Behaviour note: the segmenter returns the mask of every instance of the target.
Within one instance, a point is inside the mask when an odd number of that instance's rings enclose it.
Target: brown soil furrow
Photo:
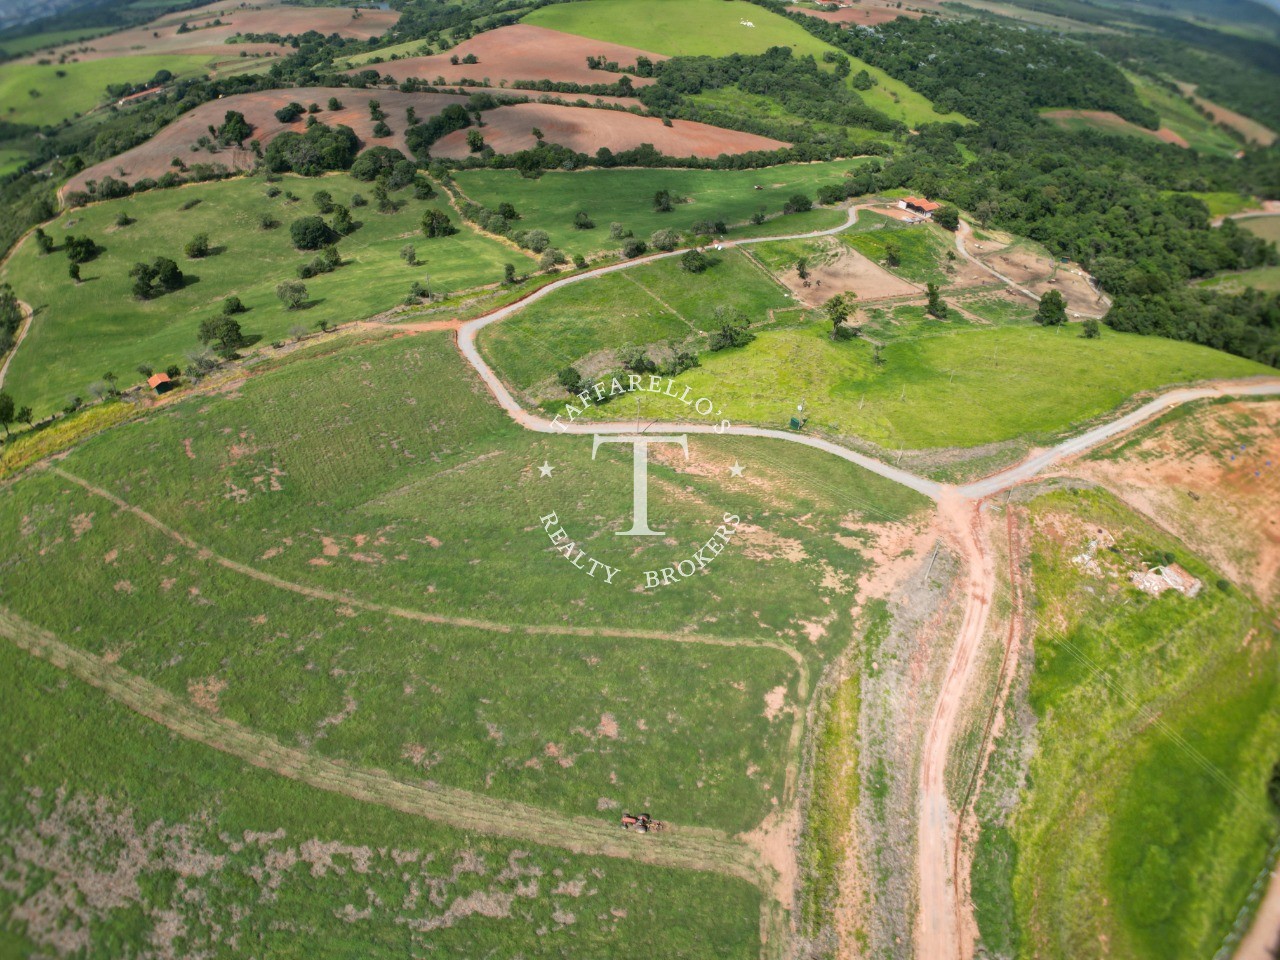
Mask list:
[[[0,607],[0,633],[18,647],[98,688],[125,706],[184,737],[236,757],[255,766],[314,787],[467,830],[555,847],[577,853],[634,860],[660,866],[717,873],[742,879],[769,893],[772,879],[751,849],[720,831],[693,827],[672,827],[660,837],[631,834],[603,821],[552,812],[528,805],[424,781],[407,783],[380,769],[361,767],[284,745],[271,736],[251,730],[234,721],[198,709],[160,687],[94,655],[80,650]]]

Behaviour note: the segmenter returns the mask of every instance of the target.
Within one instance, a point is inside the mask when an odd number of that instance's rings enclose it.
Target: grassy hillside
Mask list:
[[[453,292],[501,280],[504,262],[533,265],[521,253],[464,228],[454,236],[427,240],[419,230],[424,210],[446,209],[456,226],[460,218],[442,200],[416,201],[408,188],[392,196],[403,206],[390,215],[377,213],[370,186],[343,174],[319,178],[284,177],[275,187],[283,192],[273,198],[266,195],[271,185],[256,177],[149,192],[65,213],[46,230],[60,248],[66,235],[91,237],[106,250],[81,268],[82,283],[69,280],[67,256],[60,251],[44,256],[30,238],[8,261],[2,275],[37,312],[37,320],[11,365],[5,386],[40,416],[62,406],[69,395],[87,396],[86,387],[110,370],[130,384],[140,362],[162,369],[200,346],[195,336],[201,320],[216,313],[223,298],[236,294],[249,310],[239,318],[246,334],[267,341],[284,338],[295,325],[313,330],[318,322],[340,323],[369,316],[402,303],[413,282],[428,279],[433,293]],[[323,189],[345,206],[357,192],[370,200],[367,206],[350,208],[360,227],[336,244],[345,264],[333,272],[305,280],[309,299],[305,309],[288,311],[274,293],[279,282],[297,279],[297,267],[316,255],[295,249],[288,230],[292,221],[318,213],[312,197]],[[185,288],[144,302],[132,297],[129,271],[137,261],[150,262],[159,256],[173,257],[190,280]],[[183,247],[195,234],[207,233],[216,254],[197,261],[183,257]],[[410,267],[399,253],[405,244],[415,245],[420,265]],[[267,213],[280,225],[264,231],[258,222]],[[121,213],[135,221],[127,226],[115,225]]]
[[[1047,958],[1082,956],[1106,941],[1116,957],[1210,956],[1220,945],[1261,866],[1275,830],[1275,810],[1267,801],[1266,781],[1277,758],[1280,682],[1273,626],[1238,592],[1172,540],[1103,493],[1076,491],[1042,497],[1033,503],[1035,592],[1041,608],[1030,702],[1039,719],[1038,746],[1030,767],[1028,794],[1013,824],[1017,861],[1014,890],[1023,951]],[[1205,584],[1195,599],[1170,591],[1156,598],[1129,587],[1127,573],[1153,562],[1167,562],[1167,553]],[[1114,550],[1098,548],[1094,568],[1071,561],[1103,530],[1116,541]]]
[[[1180,95],[1144,77],[1126,72],[1126,76],[1134,86],[1140,98],[1159,113],[1162,125],[1184,138],[1192,148],[1208,154],[1232,156],[1242,148],[1240,142],[1202,115]]]
[[[823,53],[834,49],[791,22],[758,6],[713,0],[583,0],[540,8],[524,20],[544,27],[673,56],[725,56],[732,53],[755,54],[774,46],[789,46],[797,56],[814,55],[820,63]],[[964,121],[960,114],[937,114],[928,99],[876,68],[855,60],[853,70],[866,69],[876,81],[876,87],[860,93],[868,105],[910,125],[942,121]]]
[[[543,229],[550,235],[552,244],[572,254],[618,249],[622,242],[609,238],[610,223],[618,222],[645,241],[657,229],[685,230],[699,220],[722,220],[729,224],[745,224],[757,211],[776,216],[791,196],[802,192],[812,200],[821,186],[840,183],[846,174],[868,161],[856,159],[822,163],[785,165],[756,170],[710,171],[667,169],[586,170],[573,172],[549,172],[537,179],[523,178],[514,170],[458,171],[455,180],[469,198],[495,211],[502,202],[512,203],[521,216],[520,229]],[[785,218],[768,223],[764,233],[810,230],[839,225],[846,215],[841,211],[825,211],[799,218]],[[678,201],[670,212],[655,212],[652,198],[659,190],[668,190]],[[573,220],[578,211],[585,211],[596,225],[591,231],[574,229]],[[749,235],[737,229],[730,236]]]
[[[784,799],[810,681],[849,625],[846,598],[865,559],[844,524],[898,519],[924,504],[903,488],[817,454],[779,459],[767,444],[709,438],[690,443],[691,470],[654,458],[652,511],[668,538],[642,544],[613,535],[631,509],[630,455],[606,450],[593,459],[589,440],[532,435],[511,424],[469,376],[445,334],[377,341],[294,359],[277,372],[255,376],[222,401],[199,395],[91,440],[60,463],[60,469],[103,488],[201,545],[197,551],[63,476],[40,473],[4,490],[0,521],[23,575],[4,579],[5,603],[18,614],[182,696],[213,683],[224,715],[325,756],[607,821],[619,806],[651,806],[680,823],[738,831],[750,828]],[[642,570],[685,556],[707,540],[726,511],[751,521],[753,531],[715,560],[716,617],[708,621],[703,589],[643,590]],[[550,511],[598,559],[624,571],[612,586],[590,578],[553,551],[539,519]],[[93,628],[79,631],[83,607],[68,602],[68,589],[94,596]],[[725,482],[722,476],[735,458],[750,464],[756,484]],[[772,509],[775,495],[803,508],[795,521]],[[551,479],[532,468],[546,460],[556,466]]]
[[[161,69],[167,70],[180,77],[205,74],[218,59],[235,60],[235,52],[229,47],[228,54],[215,58],[186,55],[143,55],[107,58],[62,64],[14,63],[0,64],[0,103],[4,119],[11,122],[43,126],[56,124],[78,113],[83,113],[107,101],[106,85],[117,83],[141,83],[149,80]]]
[[[772,311],[797,309],[781,287],[740,252],[728,251],[714,256],[715,265],[698,276],[685,272],[676,259],[668,259],[578,284],[538,301],[513,317],[484,329],[479,340],[486,357],[515,385],[525,390],[539,385],[560,403],[564,395],[558,386],[545,383],[566,366],[577,364],[584,375],[605,373],[620,369],[614,355],[621,345],[691,340],[695,349],[706,349],[706,334],[716,328],[716,308],[725,307],[755,320],[766,319]]]
[[[7,876],[23,880],[0,888],[0,952],[7,956],[54,955],[69,942],[81,943],[86,956],[122,955],[138,943],[165,943],[176,934],[183,953],[233,957],[244,942],[274,956],[356,955],[383,960],[430,948],[461,956],[525,953],[587,958],[636,952],[659,956],[755,958],[758,954],[758,892],[747,883],[711,874],[654,867],[484,836],[295,782],[165,729],[84,682],[14,647],[0,636],[0,693],[6,705],[6,734],[0,746],[0,854]]]

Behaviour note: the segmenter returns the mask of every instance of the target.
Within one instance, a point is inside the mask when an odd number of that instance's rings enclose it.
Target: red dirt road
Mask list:
[[[715,157],[720,155],[780,149],[788,144],[769,138],[685,120],[673,120],[670,128],[654,117],[642,117],[623,111],[594,109],[537,103],[528,103],[498,108],[483,114],[487,125],[481,129],[486,143],[500,153],[509,153],[532,147],[537,143],[531,132],[535,126],[542,130],[547,140],[580,152],[593,153],[603,146],[617,152],[649,143],[664,154],[675,157]],[[432,147],[432,155],[454,159],[464,158],[470,154],[466,141],[467,129],[448,134]]]
[[[972,956],[972,944],[961,944],[954,879],[951,875],[956,822],[946,794],[945,768],[962,702],[972,677],[996,585],[995,566],[984,528],[982,502],[969,501],[948,491],[938,499],[938,510],[944,534],[963,559],[968,582],[965,588],[966,607],[923,748],[918,829],[919,871],[919,907],[915,938],[916,956],[940,960]]]
[[[220,149],[218,153],[190,149],[201,136],[208,136],[208,127],[221,125],[228,110],[241,111],[254,129],[250,138],[259,140],[263,147],[283,131],[305,132],[305,116],[290,124],[281,124],[273,113],[293,100],[306,106],[314,102],[322,108],[317,119],[330,126],[345,125],[353,129],[365,147],[384,144],[411,155],[404,141],[406,107],[413,106],[419,119],[427,119],[451,103],[465,102],[466,97],[457,95],[315,87],[263,91],[229,97],[200,105],[158,132],[151,140],[81,172],[67,183],[62,191],[83,190],[85,183],[108,175],[131,183],[146,177],[157,178],[170,171],[172,158],[179,157],[189,166],[199,163],[220,164],[233,171],[252,167],[255,159],[248,147]],[[374,139],[368,103],[371,98],[379,100],[393,134],[389,137]],[[333,112],[325,108],[329,97],[336,96],[344,108]]]
[[[400,81],[413,77],[434,83],[440,78],[450,85],[463,79],[486,80],[495,87],[501,82],[548,80],[586,85],[613,83],[625,74],[588,69],[587,56],[602,57],[623,66],[633,66],[638,55],[657,62],[666,56],[621,45],[597,41],[541,27],[520,23],[485,32],[443,53],[430,56],[409,57],[377,64],[366,64],[347,71],[352,74],[371,69]],[[477,64],[453,64],[450,58],[470,55],[477,56]],[[655,79],[630,76],[630,81],[637,87],[653,83]],[[577,95],[563,94],[570,99]]]

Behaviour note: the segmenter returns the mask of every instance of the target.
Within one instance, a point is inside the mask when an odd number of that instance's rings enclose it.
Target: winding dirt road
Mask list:
[[[33,310],[29,304],[19,300],[18,305],[24,316],[12,346],[0,367],[0,388],[3,388],[6,376],[12,361],[24,339],[32,326],[34,317]]]
[[[916,955],[924,960],[968,960],[975,947],[966,931],[973,925],[960,920],[971,912],[971,904],[957,902],[957,883],[950,870],[957,861],[958,812],[952,809],[946,794],[946,764],[963,700],[974,672],[996,584],[996,573],[983,522],[987,498],[1032,479],[1057,462],[1086,451],[1178,405],[1200,399],[1233,395],[1280,395],[1280,378],[1254,378],[1172,390],[1115,419],[1039,452],[1016,465],[982,480],[959,486],[943,485],[813,435],[737,424],[718,431],[711,424],[651,423],[644,429],[657,433],[721,434],[782,440],[822,450],[927,496],[937,503],[943,534],[964,562],[968,584],[962,619],[924,744],[921,763],[918,832],[919,910],[916,927]],[[590,434],[635,433],[634,422],[554,423],[524,409],[480,353],[475,340],[481,329],[519,313],[525,306],[571,284],[683,253],[678,250],[602,267],[553,282],[527,297],[463,324],[456,335],[459,349],[509,416],[526,429],[541,433]],[[963,242],[972,230],[963,220],[955,240],[958,252],[1020,293],[1038,301],[1037,295],[970,255]],[[750,239],[724,245],[730,247],[782,239],[801,239],[835,235],[857,221],[857,205],[840,227],[799,235]]]

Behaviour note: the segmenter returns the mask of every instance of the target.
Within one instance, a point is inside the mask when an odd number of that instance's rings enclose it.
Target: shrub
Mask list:
[[[558,383],[571,395],[576,395],[582,392],[587,385],[579,372],[574,367],[570,366],[563,369],[558,373],[557,378]]]
[[[185,256],[189,259],[199,259],[208,256],[210,252],[210,246],[208,234],[201,233],[194,236],[185,246],[184,250]]]
[[[709,346],[712,351],[717,351],[745,346],[755,339],[755,335],[751,332],[747,318],[739,314],[733,314],[721,307],[716,309],[716,317],[719,323],[718,328],[711,334]]]
[[[595,224],[590,217],[585,211],[579,211],[575,216],[573,222],[574,228],[580,230],[587,230],[595,228]]]
[[[642,241],[633,238],[628,240],[623,246],[621,252],[622,256],[626,259],[631,259],[643,255],[646,251],[646,244]]]
[[[942,206],[934,212],[932,218],[934,222],[946,229],[953,232],[958,229],[960,217],[957,208],[949,204]]]
[[[665,229],[656,231],[651,235],[649,243],[655,249],[666,252],[673,251],[678,244],[680,237],[676,231],[668,229]]]
[[[233,295],[228,297],[223,301],[222,312],[228,315],[233,315],[246,312],[247,310],[238,296]]]
[[[275,116],[278,121],[282,123],[292,123],[302,116],[305,111],[302,105],[296,102],[292,102],[287,105],[275,111]]]
[[[783,206],[783,214],[789,214],[806,212],[812,209],[812,202],[809,197],[801,193],[797,193],[789,198]]]

